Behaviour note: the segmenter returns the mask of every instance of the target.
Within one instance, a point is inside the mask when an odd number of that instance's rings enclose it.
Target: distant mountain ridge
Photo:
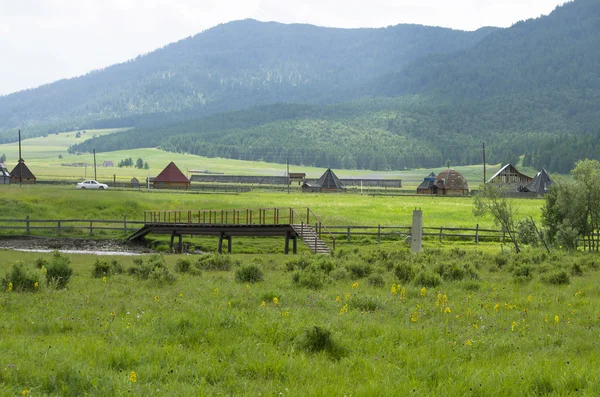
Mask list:
[[[346,100],[353,87],[360,87],[427,54],[446,53],[472,46],[496,28],[485,28],[472,32],[414,25],[403,25],[374,29],[348,29],[326,28],[307,25],[242,20],[220,25],[127,62],[89,73],[83,76],[0,97],[0,141],[4,141],[2,131],[22,127],[25,134],[41,134],[59,129],[80,128],[93,123],[105,121],[120,126],[148,118],[154,123],[161,121],[161,116],[170,121],[278,102],[334,103]]]

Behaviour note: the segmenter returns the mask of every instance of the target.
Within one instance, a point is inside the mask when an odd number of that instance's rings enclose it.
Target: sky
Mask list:
[[[62,79],[73,77],[131,59],[137,56],[198,33],[221,23],[248,18],[286,23],[307,23],[322,26],[346,28],[369,27],[382,27],[404,23],[411,23],[465,30],[474,30],[483,26],[509,27],[516,22],[549,14],[556,6],[566,2],[553,0],[279,0],[0,0],[0,96]]]

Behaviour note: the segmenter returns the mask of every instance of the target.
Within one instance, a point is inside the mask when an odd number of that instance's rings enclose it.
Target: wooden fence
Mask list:
[[[146,222],[138,220],[129,220],[125,217],[119,220],[98,220],[68,219],[46,220],[32,219],[28,216],[24,219],[0,219],[0,233],[7,231],[21,232],[25,235],[34,235],[38,232],[47,232],[54,233],[58,236],[77,230],[85,231],[91,236],[100,231],[117,232],[127,235],[138,230]],[[379,243],[382,239],[397,238],[407,238],[411,232],[411,226],[392,226],[378,225],[370,226],[348,225],[346,226],[327,226],[330,234],[342,241],[352,242],[352,238],[361,237],[376,238]],[[491,241],[502,242],[509,241],[509,237],[500,230],[482,229],[477,224],[475,228],[423,227],[423,236],[432,239],[438,239],[441,243],[446,239],[453,239],[471,241],[478,243],[482,241]],[[321,229],[317,223],[317,230]],[[216,215],[214,221],[217,222]]]

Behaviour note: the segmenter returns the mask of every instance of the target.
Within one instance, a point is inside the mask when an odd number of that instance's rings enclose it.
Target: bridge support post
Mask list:
[[[179,240],[178,245],[178,253],[182,253],[183,251],[183,242],[182,238],[183,238],[182,234],[179,234],[178,236]]]
[[[232,236],[227,236],[228,244],[228,253],[231,254],[232,252]]]
[[[284,254],[287,255],[289,254],[289,246],[290,234],[291,233],[287,232],[285,238]]]
[[[293,239],[293,254],[297,254],[297,236],[294,236]]]
[[[221,254],[222,254],[223,242],[224,237],[224,233],[220,233],[219,241],[218,246],[218,253]]]
[[[176,234],[174,230],[171,234],[170,242],[170,246],[169,246],[171,254],[173,252],[174,240]]]

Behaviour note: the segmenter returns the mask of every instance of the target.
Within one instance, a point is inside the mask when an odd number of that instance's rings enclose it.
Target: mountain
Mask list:
[[[423,56],[434,53],[447,53],[472,46],[496,28],[485,28],[472,32],[414,25],[400,25],[378,29],[336,29],[297,24],[264,23],[253,20],[242,20],[221,25],[127,62],[89,73],[83,76],[0,97],[0,142],[12,139],[6,135],[7,130],[22,127],[25,136],[38,135],[62,129],[73,129],[94,126],[126,126],[162,123],[277,102],[335,103],[347,99],[354,90]]]
[[[556,8],[550,15],[517,23],[510,28],[492,31],[474,45],[447,53],[426,55],[373,78],[359,86],[353,84],[347,103],[332,105],[273,105],[158,126],[141,126],[133,130],[87,142],[72,150],[98,150],[148,145],[174,151],[211,156],[289,162],[296,164],[353,168],[386,169],[441,166],[447,162],[458,165],[480,163],[481,142],[485,142],[489,161],[495,163],[517,162],[522,155],[524,164],[567,174],[579,158],[600,158],[600,46],[600,0],[576,0]],[[145,136],[143,143],[135,137]]]

